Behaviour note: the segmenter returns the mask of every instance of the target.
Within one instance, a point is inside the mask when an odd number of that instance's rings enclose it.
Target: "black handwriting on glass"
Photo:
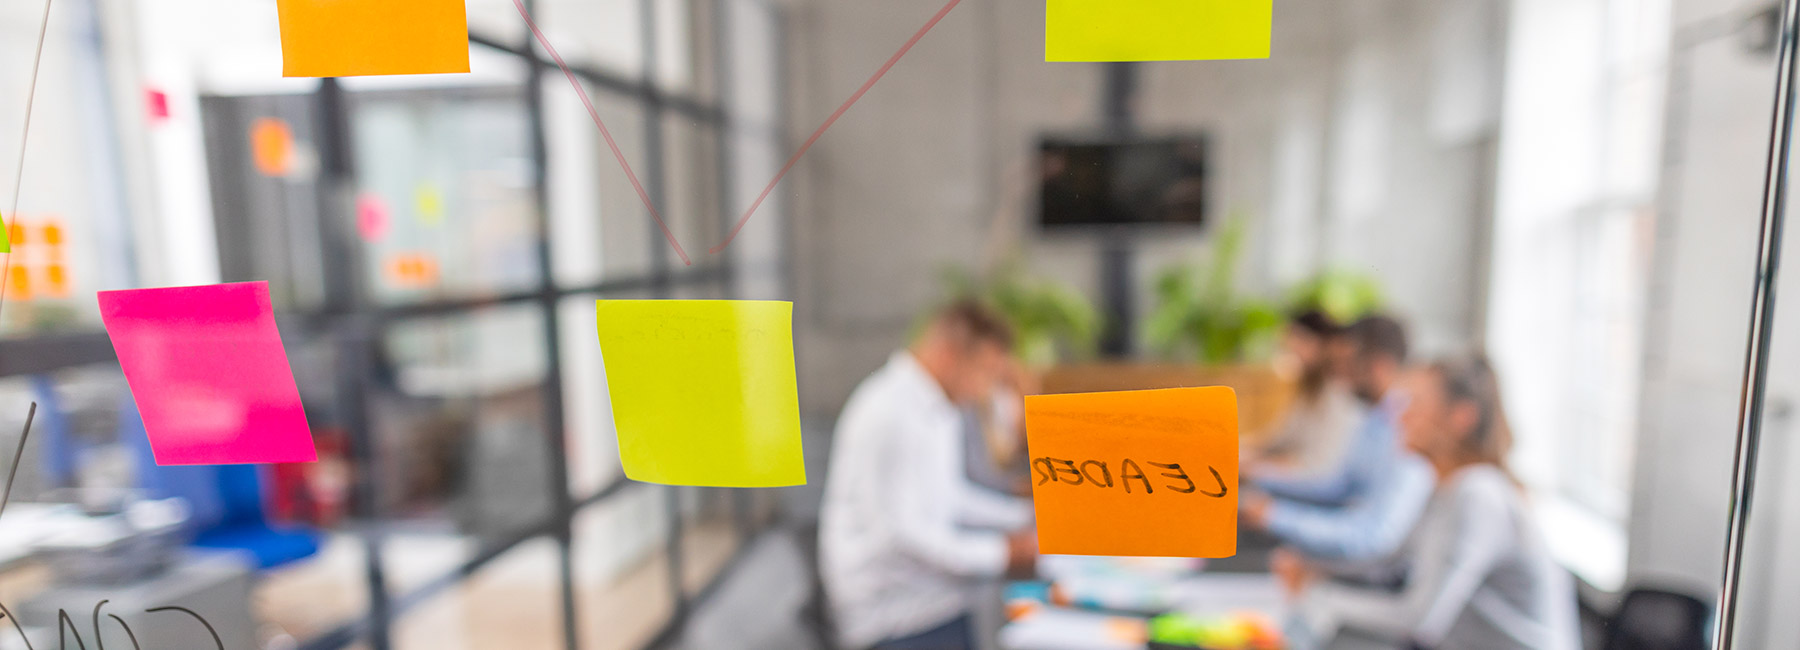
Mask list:
[[[1031,462],[1037,477],[1035,485],[1041,486],[1050,483],[1068,484],[1077,486],[1085,484],[1101,488],[1110,488],[1115,485],[1112,472],[1104,460],[1086,460],[1078,463],[1074,460],[1040,457]],[[1208,497],[1223,498],[1229,491],[1217,470],[1208,464],[1207,468],[1218,487],[1217,492],[1201,489],[1178,463],[1145,462],[1154,468],[1164,470],[1158,475],[1172,481],[1164,484],[1164,488],[1182,494],[1198,493]],[[1131,458],[1125,458],[1119,463],[1118,483],[1128,495],[1132,492],[1132,481],[1140,481],[1143,494],[1154,494],[1156,488],[1139,464]]]
[[[59,650],[69,650],[68,639],[71,633],[77,645],[76,650],[87,650],[79,626],[65,610],[58,609],[58,634]],[[191,617],[202,625],[211,637],[217,650],[225,650],[222,640],[214,627],[199,614],[190,609],[177,606],[163,606],[146,609],[145,614],[171,612]],[[97,638],[95,650],[105,650],[100,621],[101,610],[110,600],[102,600],[93,607],[92,618],[93,635]],[[0,602],[0,618],[11,619],[14,629],[24,641],[27,650],[35,650],[16,617]],[[142,650],[133,631],[124,619],[114,614],[106,614],[123,629],[133,644],[133,650]]]

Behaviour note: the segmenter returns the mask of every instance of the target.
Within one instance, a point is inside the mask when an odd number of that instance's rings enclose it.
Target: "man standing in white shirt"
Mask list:
[[[853,392],[838,422],[821,521],[821,571],[842,644],[850,648],[919,648],[950,649],[974,647],[969,612],[971,586],[979,579],[1029,572],[1036,558],[1035,537],[1028,531],[1008,535],[998,531],[1025,529],[1032,513],[1027,502],[973,485],[965,474],[962,408],[987,400],[1010,367],[1011,330],[999,316],[973,301],[960,301],[940,310],[910,349],[900,351]]]

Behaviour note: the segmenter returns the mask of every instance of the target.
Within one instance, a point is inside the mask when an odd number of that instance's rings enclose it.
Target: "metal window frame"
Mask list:
[[[539,54],[528,33],[516,44],[470,30],[470,44],[524,60],[527,73],[522,82],[534,163],[539,283],[533,290],[401,305],[375,305],[363,285],[352,224],[354,178],[351,125],[352,101],[336,79],[324,79],[313,96],[318,124],[321,254],[335,261],[326,267],[325,301],[316,307],[278,313],[284,331],[328,338],[340,356],[336,376],[352,462],[372,468],[376,456],[364,388],[370,377],[374,343],[387,329],[414,320],[462,316],[502,307],[534,306],[542,316],[545,355],[543,451],[551,458],[546,485],[554,506],[548,518],[520,528],[443,573],[399,594],[391,594],[382,563],[383,522],[379,521],[374,483],[367,472],[357,472],[350,500],[356,521],[349,532],[362,541],[369,610],[301,644],[305,650],[333,650],[364,642],[376,650],[393,648],[392,624],[422,604],[454,588],[492,562],[528,542],[549,538],[558,544],[563,647],[573,650],[581,645],[572,560],[574,518],[588,508],[611,501],[636,482],[621,478],[579,499],[572,495],[566,455],[559,306],[565,298],[630,291],[667,299],[679,288],[710,288],[732,298],[745,263],[734,251],[686,268],[674,268],[666,244],[653,230],[645,242],[652,265],[642,273],[568,287],[557,283],[549,237],[548,165],[544,105],[545,75],[559,72],[556,63]],[[727,1],[777,15],[772,48],[785,47],[783,9],[767,0],[685,0],[695,15],[708,10],[711,58],[696,56],[696,65],[711,65],[712,101],[656,87],[655,0],[640,0],[643,78],[633,79],[591,66],[575,64],[569,69],[592,90],[630,101],[646,119],[644,181],[651,198],[662,206],[667,183],[665,118],[688,120],[717,141],[716,232],[722,235],[732,227],[734,138],[747,133],[781,141],[780,126],[733,119],[729,101],[733,72],[728,39],[732,32]],[[674,609],[645,648],[661,648],[675,639],[693,608],[709,599],[767,525],[751,515],[751,490],[665,487],[671,526],[666,548]],[[728,493],[739,543],[732,557],[692,595],[683,586],[683,532],[679,500],[701,490]],[[93,331],[0,340],[0,377],[42,374],[68,368],[118,363],[105,332]],[[793,277],[787,262],[761,261],[777,273],[785,291],[791,292]],[[786,61],[779,51],[772,58],[778,67]]]

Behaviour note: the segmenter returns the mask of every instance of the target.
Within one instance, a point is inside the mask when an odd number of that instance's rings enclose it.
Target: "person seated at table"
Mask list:
[[[988,399],[972,408],[964,408],[964,452],[968,478],[976,485],[1000,492],[1028,498],[1031,494],[1031,474],[1025,452],[1023,397],[1041,392],[1041,383],[1038,376],[1017,359],[1009,359],[1008,368]]]
[[[1283,334],[1283,360],[1297,367],[1298,375],[1295,399],[1275,432],[1265,441],[1248,450],[1245,462],[1284,470],[1297,475],[1320,474],[1333,470],[1341,461],[1354,433],[1367,413],[1367,406],[1358,402],[1349,385],[1337,351],[1342,345],[1346,329],[1321,311],[1309,310],[1291,316]]]
[[[1347,364],[1348,381],[1354,394],[1369,408],[1340,465],[1326,473],[1297,475],[1281,468],[1253,464],[1244,471],[1251,483],[1239,501],[1244,521],[1251,527],[1267,531],[1283,543],[1313,557],[1344,563],[1377,561],[1396,551],[1426,504],[1431,491],[1430,467],[1423,460],[1402,448],[1395,433],[1394,416],[1400,397],[1392,388],[1403,367],[1408,348],[1404,327],[1390,317],[1376,315],[1363,318],[1349,327],[1347,335],[1351,350]]]
[[[1573,650],[1580,647],[1577,610],[1571,578],[1552,558],[1528,511],[1525,496],[1503,464],[1512,440],[1493,371],[1485,359],[1478,356],[1433,364],[1412,373],[1408,380],[1408,403],[1399,421],[1405,444],[1428,460],[1434,471],[1435,491],[1426,510],[1405,544],[1397,570],[1404,572],[1399,592],[1317,580],[1311,563],[1292,554],[1278,554],[1274,567],[1283,584],[1298,595],[1296,610],[1304,629],[1325,640],[1346,626],[1412,643],[1414,647],[1543,650]]]
[[[977,302],[959,301],[939,310],[910,349],[894,353],[886,365],[864,381],[852,393],[838,422],[820,526],[822,578],[842,645],[852,648],[973,648],[970,595],[978,579],[1029,573],[1036,560],[1035,536],[1026,530],[1009,535],[999,530],[1020,530],[1030,523],[1029,503],[972,485],[965,474],[963,409],[989,399],[1008,368],[1013,333],[1003,319]]]

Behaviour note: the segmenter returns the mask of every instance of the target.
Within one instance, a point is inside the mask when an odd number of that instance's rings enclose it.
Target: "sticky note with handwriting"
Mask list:
[[[1133,391],[1027,396],[1024,404],[1040,549],[1047,554],[1192,557],[1226,557],[1236,554],[1238,433],[1236,393],[1226,386]]]
[[[1045,61],[1064,62],[1202,60],[1268,58],[1270,49],[1274,0],[1047,0]]]
[[[317,460],[312,437],[274,317],[266,281],[198,286],[108,291],[97,294],[101,316],[144,423],[157,465],[307,462]]]
[[[286,77],[322,77],[446,73],[470,72],[465,0],[277,0],[284,71]]]
[[[770,301],[698,300],[599,300],[596,307],[597,328],[623,467],[628,478],[651,483],[724,487],[773,487],[805,484],[791,325],[792,303]]]

